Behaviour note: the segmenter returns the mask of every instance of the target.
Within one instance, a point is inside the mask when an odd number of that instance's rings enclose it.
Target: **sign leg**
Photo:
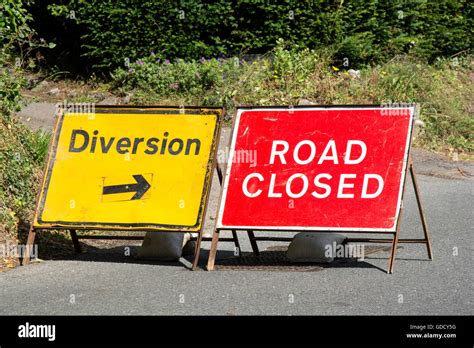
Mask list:
[[[253,231],[251,230],[247,230],[253,253],[257,256],[260,256],[260,253],[258,247],[256,239],[255,241],[255,236]]]
[[[30,226],[30,228],[26,245],[26,252],[25,256],[22,261],[22,265],[26,265],[30,263],[31,257],[35,239],[36,232],[33,226]]]
[[[409,167],[415,194],[421,221],[424,233],[424,239],[426,244],[428,256],[431,261],[433,259],[432,246],[428,227],[423,210],[422,202],[421,197],[418,186],[415,171],[414,173],[413,162],[410,162],[410,167]]]
[[[70,233],[74,248],[77,254],[82,252],[78,237],[77,238],[76,230],[72,229],[71,228]]]
[[[396,251],[398,242],[398,233],[397,231],[394,235],[394,238],[392,244],[390,255],[388,268],[387,272],[388,274],[392,274],[393,273],[394,263],[396,255]]]
[[[209,271],[215,270],[214,269],[214,267],[217,250],[218,241],[219,237],[219,233],[220,231],[216,229],[214,232],[211,244],[211,246],[208,260],[207,269]]]
[[[399,233],[401,220],[402,217],[403,205],[400,209],[400,213],[398,219],[396,230],[392,244],[390,255],[388,268],[387,272],[388,274],[392,274],[393,272],[396,255],[397,250]]]
[[[194,272],[197,268],[199,260],[201,249],[202,235],[202,231],[200,231],[196,242],[195,251],[194,261],[193,262],[192,269]]]
[[[216,170],[218,175],[218,179],[221,186],[222,186],[223,182],[223,175],[222,170],[218,164],[216,166]],[[217,164],[217,159],[216,162]]]

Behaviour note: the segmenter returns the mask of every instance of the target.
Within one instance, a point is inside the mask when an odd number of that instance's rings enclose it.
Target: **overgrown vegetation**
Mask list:
[[[25,239],[28,225],[32,218],[36,194],[39,188],[43,165],[47,152],[50,137],[49,133],[32,130],[11,116],[10,112],[19,109],[19,86],[14,84],[11,91],[2,101],[2,117],[0,117],[0,244],[10,240],[14,243],[19,239]],[[0,91],[5,86],[4,81],[5,76],[0,76]],[[0,270],[3,262],[10,266],[12,261],[8,259],[4,260],[0,259]],[[8,100],[8,95],[13,97]]]
[[[331,65],[333,58],[331,51],[302,49],[297,47],[287,47],[281,39],[276,48],[265,57],[249,62],[237,58],[215,59],[187,62],[180,60],[172,62],[153,55],[138,60],[126,68],[118,68],[113,75],[116,88],[123,94],[129,94],[133,104],[158,104],[225,105],[230,117],[236,105],[297,105],[303,101],[318,104],[377,104],[393,102],[417,103],[421,110],[420,118],[426,125],[417,140],[418,144],[434,150],[449,148],[466,152],[474,151],[473,137],[474,131],[474,120],[472,110],[472,81],[473,67],[471,58],[438,59],[435,65],[429,65],[419,59],[404,55],[398,56],[386,63],[371,67],[366,67],[358,71],[341,69]]]
[[[0,121],[0,242],[7,240],[18,240],[20,232],[25,233],[26,226],[31,220],[35,197],[39,186],[39,181],[49,141],[49,134],[32,130],[12,117],[12,112],[20,110],[23,100],[21,92],[25,79],[20,70],[16,70],[11,73],[7,71],[0,74],[0,110],[1,114]],[[23,225],[23,232],[19,229]],[[0,268],[2,263],[0,259]]]
[[[41,175],[43,162],[46,155],[49,142],[49,134],[39,132],[35,132],[15,120],[8,121],[3,117],[0,122],[0,230],[8,232],[12,237],[17,238],[19,222],[29,223],[40,177]]]
[[[31,70],[36,68],[38,61],[44,59],[40,50],[52,49],[56,45],[52,42],[48,43],[42,38],[38,38],[36,31],[32,28],[33,18],[26,6],[31,6],[35,2],[31,0],[26,4],[21,0],[4,0],[0,5],[0,66],[3,72],[6,65],[10,73],[15,69],[27,68]]]
[[[23,67],[32,67],[33,58],[28,54],[36,47],[43,47],[45,43],[37,43],[33,38],[34,32],[28,25],[32,18],[24,7],[22,1],[16,0],[10,0],[0,4],[0,29],[2,34],[0,38],[1,45],[0,50],[0,241],[4,244],[5,240],[17,241],[21,227],[25,228],[31,219],[31,215],[42,169],[49,141],[49,134],[33,131],[12,117],[13,113],[20,110],[24,103],[21,91],[26,85],[26,79]],[[0,257],[0,269],[3,261]]]
[[[24,45],[29,43],[33,31],[28,24],[31,22],[32,18],[24,6],[22,0],[5,0],[0,6],[0,59],[5,60],[11,53],[12,49],[16,48],[21,49]]]

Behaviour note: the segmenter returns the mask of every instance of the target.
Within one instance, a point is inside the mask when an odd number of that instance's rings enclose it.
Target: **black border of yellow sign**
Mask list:
[[[47,164],[41,190],[37,200],[37,206],[35,211],[34,228],[39,229],[58,229],[65,228],[82,229],[109,230],[150,231],[201,232],[204,222],[212,180],[212,175],[216,159],[216,153],[222,120],[224,112],[224,107],[168,106],[120,106],[98,105],[94,107],[94,113],[109,113],[118,114],[135,113],[152,114],[156,113],[163,114],[175,114],[216,115],[216,120],[211,148],[205,178],[200,207],[198,214],[196,223],[192,226],[159,224],[153,223],[117,223],[83,222],[43,221],[41,218],[44,208],[56,156],[56,152],[62,124],[67,109],[59,114],[57,120],[50,146]]]

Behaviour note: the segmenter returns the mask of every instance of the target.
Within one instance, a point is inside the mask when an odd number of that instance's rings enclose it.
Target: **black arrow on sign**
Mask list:
[[[135,179],[136,183],[132,184],[119,185],[105,186],[103,188],[103,195],[112,194],[122,193],[135,192],[135,195],[130,200],[137,200],[141,198],[148,190],[151,186],[145,178],[141,175],[133,175],[134,180]]]

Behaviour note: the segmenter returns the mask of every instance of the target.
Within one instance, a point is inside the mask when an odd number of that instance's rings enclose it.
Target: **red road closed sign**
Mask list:
[[[399,215],[408,157],[414,113],[414,107],[347,106],[341,107],[267,108],[242,108],[237,111],[217,223],[217,229],[282,230],[395,231]]]

